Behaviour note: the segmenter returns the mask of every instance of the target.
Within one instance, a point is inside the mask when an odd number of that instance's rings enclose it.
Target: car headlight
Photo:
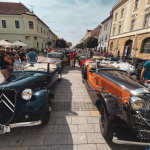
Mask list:
[[[33,94],[33,91],[30,89],[25,89],[22,93],[21,95],[24,100],[30,100]]]
[[[144,100],[140,99],[142,98],[136,97],[131,97],[131,108],[136,111],[139,111],[142,107],[143,109],[144,104]]]

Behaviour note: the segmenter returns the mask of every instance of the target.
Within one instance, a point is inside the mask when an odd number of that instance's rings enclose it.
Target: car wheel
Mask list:
[[[87,79],[87,66],[84,65],[83,70],[82,78],[85,79]]]
[[[43,126],[47,124],[48,123],[50,118],[51,108],[49,104],[47,103],[42,115],[41,120],[42,120],[42,124],[40,125],[44,125]]]
[[[132,80],[137,81],[138,79],[136,74],[134,73],[132,74],[130,74],[130,75],[132,79]]]
[[[111,122],[106,115],[106,112],[104,107],[103,104],[101,104],[100,109],[100,129],[103,136],[106,140],[111,140],[113,136],[113,129],[111,125]]]

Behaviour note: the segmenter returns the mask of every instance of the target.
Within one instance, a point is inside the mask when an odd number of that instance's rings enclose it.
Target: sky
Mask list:
[[[3,0],[0,2],[19,2],[23,3],[26,7],[33,11],[40,19],[46,23],[49,27],[58,37],[58,38],[62,38],[66,40],[68,42],[72,42],[73,46],[76,46],[83,37],[85,36],[87,29],[91,30],[98,26],[104,20],[110,15],[110,12],[112,8],[118,1],[119,0]]]

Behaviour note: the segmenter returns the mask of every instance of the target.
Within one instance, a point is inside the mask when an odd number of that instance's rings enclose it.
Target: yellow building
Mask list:
[[[118,49],[120,51],[120,55],[123,56],[132,57],[136,57],[144,59],[150,59],[150,0],[120,0],[113,8],[112,10],[113,14],[113,19],[112,23],[110,39],[109,44],[109,51],[110,51],[114,52],[117,56]]]
[[[48,48],[47,42],[48,43],[50,39],[49,38],[50,30],[48,26],[39,18],[32,12],[21,3],[16,3],[0,2],[0,40],[4,39],[12,43],[18,40],[23,42],[28,45],[28,48],[35,48],[39,47],[40,50],[44,48]]]

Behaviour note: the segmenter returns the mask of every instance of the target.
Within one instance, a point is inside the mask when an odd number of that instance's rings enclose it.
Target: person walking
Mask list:
[[[47,53],[47,49],[45,47],[44,51],[44,55],[46,58]]]
[[[37,62],[38,58],[36,51],[35,53],[32,47],[30,50],[30,51],[27,56],[27,60],[30,62]]]
[[[74,49],[73,55],[74,59],[74,63],[73,67],[75,67],[76,59],[77,54],[75,50]]]
[[[1,72],[5,80],[11,75],[11,71],[9,69],[8,71],[8,66],[12,65],[12,61],[10,57],[9,58],[9,54],[8,56],[5,50],[0,50],[0,64]]]
[[[147,61],[144,65],[142,70],[141,73],[140,78],[140,82],[141,82],[144,83],[142,82],[150,84],[150,61]]]

